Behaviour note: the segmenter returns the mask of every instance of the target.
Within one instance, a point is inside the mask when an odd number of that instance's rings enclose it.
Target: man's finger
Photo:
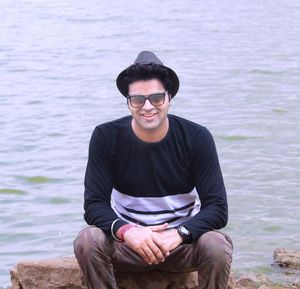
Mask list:
[[[169,255],[169,249],[161,239],[155,234],[154,233],[152,237],[153,241],[160,250],[165,258],[166,257]]]
[[[155,259],[153,254],[151,250],[147,247],[142,249],[141,248],[140,255],[143,259],[146,264],[150,265],[155,262],[154,261]]]
[[[147,227],[150,228],[152,232],[157,232],[165,230],[168,226],[168,223],[164,223],[164,224],[155,226],[151,226]]]
[[[165,259],[163,253],[159,248],[154,242],[150,242],[149,241],[148,246],[151,250],[155,258],[154,263],[163,262],[164,262]]]

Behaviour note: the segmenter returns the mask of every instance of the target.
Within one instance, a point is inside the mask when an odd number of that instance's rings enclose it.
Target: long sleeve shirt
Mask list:
[[[138,138],[133,131],[131,125],[132,116],[129,116],[99,125],[94,130],[90,141],[88,162],[85,177],[85,188],[84,199],[85,219],[88,224],[100,227],[108,236],[117,231],[122,225],[129,223],[145,226],[162,224],[166,222],[172,227],[182,224],[191,232],[193,241],[197,240],[205,232],[221,228],[226,225],[228,217],[228,210],[226,192],[214,141],[210,132],[204,127],[180,117],[168,114],[169,126],[167,135],[160,141],[153,143],[145,142]]]

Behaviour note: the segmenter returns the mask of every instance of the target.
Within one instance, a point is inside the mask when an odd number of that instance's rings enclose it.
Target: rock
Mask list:
[[[154,271],[152,272],[139,273],[117,272],[115,274],[116,278],[119,289],[141,289],[139,288],[148,289],[153,289],[151,288],[160,289],[166,289],[170,288],[175,289],[198,289],[198,276],[197,272],[185,273],[175,273]]]
[[[11,289],[21,289],[21,285],[19,279],[19,275],[16,267],[15,267],[11,270],[10,274],[11,272],[11,277],[12,285]]]
[[[258,288],[259,289],[270,289],[268,286],[264,285],[263,285]]]
[[[272,281],[271,280],[267,275],[260,273],[261,274],[256,274],[254,279],[255,279],[256,282],[262,284],[268,284]]]
[[[276,249],[274,252],[274,263],[282,267],[286,267],[298,270],[300,270],[300,250],[292,250],[283,248],[281,249]]]
[[[240,288],[255,289],[262,285],[267,285],[272,282],[271,281],[269,277],[267,275],[263,274],[258,274],[254,275],[251,274],[247,275],[243,275],[239,278],[237,279],[236,284],[236,288]]]
[[[87,289],[79,266],[75,257],[64,257],[49,260],[21,262],[14,267],[11,271],[12,289]],[[153,271],[154,272],[137,273],[119,272],[115,272],[118,286],[121,289],[153,289],[198,289],[197,272],[185,273],[180,274],[167,272]],[[286,285],[272,284],[268,276],[263,274],[251,275],[245,275],[238,278],[231,272],[227,289],[300,289],[300,284],[296,282],[289,282],[290,286]]]
[[[229,278],[227,289],[235,289],[236,287],[237,278],[236,277],[234,273],[232,272],[231,271]]]
[[[244,288],[251,289],[255,289],[257,288],[255,278],[255,276],[249,275],[243,275],[237,280],[236,284],[237,288]]]
[[[67,257],[49,260],[21,262],[12,270],[11,275],[13,289],[83,289],[84,285],[83,281],[82,274],[75,258]]]
[[[65,257],[49,260],[20,262],[11,272],[12,289],[86,289],[81,271],[75,257]],[[140,289],[138,288],[148,289],[152,288],[159,289],[165,289],[169,288],[176,289],[197,289],[198,287],[197,272],[185,273],[178,274],[178,273],[163,272],[153,271],[154,272],[136,273],[115,272],[118,285],[120,289]]]

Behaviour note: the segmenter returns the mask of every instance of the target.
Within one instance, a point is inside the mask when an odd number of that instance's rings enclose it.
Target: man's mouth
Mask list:
[[[154,118],[157,114],[158,113],[146,113],[148,114],[144,113],[142,116],[146,119],[150,120]]]

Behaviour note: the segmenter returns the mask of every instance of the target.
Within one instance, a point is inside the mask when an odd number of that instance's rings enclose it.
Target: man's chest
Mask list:
[[[184,154],[181,150],[169,149],[156,149],[155,146],[148,148],[135,148],[124,151],[122,150],[114,155],[113,166],[113,171],[114,187],[119,190],[127,194],[143,196],[162,196],[172,194],[178,194],[189,191],[194,187],[193,180],[193,175],[191,161],[188,154]]]

